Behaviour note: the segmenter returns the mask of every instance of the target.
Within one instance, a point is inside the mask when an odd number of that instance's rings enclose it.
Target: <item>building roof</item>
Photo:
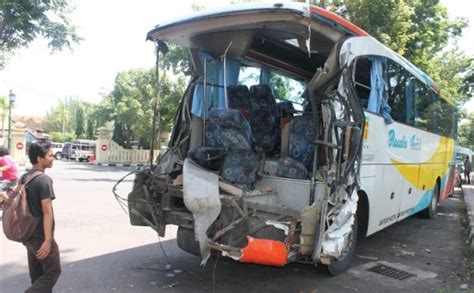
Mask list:
[[[44,118],[43,117],[23,116],[15,116],[13,117],[12,118],[12,122],[15,123],[21,122],[28,129],[34,130],[36,132],[44,132],[42,124],[44,120]]]

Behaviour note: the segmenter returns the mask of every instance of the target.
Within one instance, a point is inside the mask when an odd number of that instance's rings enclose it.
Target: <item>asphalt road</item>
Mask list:
[[[53,179],[57,198],[54,202],[56,225],[55,237],[60,247],[63,272],[53,292],[264,292],[450,292],[459,290],[463,284],[474,290],[474,285],[465,274],[466,268],[464,252],[465,232],[460,219],[463,199],[457,194],[442,203],[439,208],[440,215],[433,220],[411,217],[367,238],[359,240],[351,271],[336,277],[329,277],[324,268],[300,264],[292,264],[278,268],[239,263],[222,257],[211,259],[205,268],[200,267],[200,258],[181,251],[177,246],[175,238],[176,228],[168,226],[167,235],[158,242],[158,237],[150,228],[130,226],[127,216],[118,204],[111,191],[116,181],[134,168],[103,167],[79,163],[58,161],[48,173]],[[0,234],[0,292],[23,292],[29,282],[26,260],[26,252],[23,245],[8,241]],[[396,267],[400,264],[426,273],[433,272],[437,277],[417,280],[417,276],[400,281],[376,274],[367,274],[360,267],[376,261],[385,261]],[[125,180],[117,191],[125,197],[131,187],[133,175]]]

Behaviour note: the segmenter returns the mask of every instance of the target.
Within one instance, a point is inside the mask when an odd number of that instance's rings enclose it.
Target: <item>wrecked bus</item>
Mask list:
[[[453,158],[454,115],[452,106],[439,95],[439,88],[430,78],[409,62],[380,43],[361,29],[338,16],[320,8],[301,3],[251,3],[198,12],[188,17],[157,25],[146,37],[156,43],[160,55],[166,53],[167,42],[189,48],[192,76],[178,109],[168,149],[153,166],[137,173],[128,201],[131,225],[150,226],[162,237],[168,224],[178,225],[177,242],[181,249],[201,256],[204,265],[212,250],[238,261],[277,266],[293,262],[325,265],[333,276],[349,268],[358,236],[366,236],[419,212],[431,219],[436,213],[437,203],[452,192],[454,178],[449,166]]]

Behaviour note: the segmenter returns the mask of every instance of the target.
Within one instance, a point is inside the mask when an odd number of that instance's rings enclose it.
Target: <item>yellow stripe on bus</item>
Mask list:
[[[454,140],[449,138],[441,137],[439,143],[438,147],[432,157],[424,162],[409,164],[411,163],[404,163],[394,159],[391,159],[392,164],[396,167],[405,180],[409,182],[414,187],[421,190],[430,190],[434,185],[438,176],[442,179],[448,172],[454,149]]]

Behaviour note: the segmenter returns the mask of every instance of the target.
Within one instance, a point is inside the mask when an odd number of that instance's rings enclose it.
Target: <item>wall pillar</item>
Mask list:
[[[29,159],[27,158],[26,149],[26,139],[25,137],[26,131],[24,127],[22,128],[16,127],[12,127],[12,148],[13,149],[9,150],[10,154],[18,166],[19,165],[25,165]]]
[[[112,138],[113,130],[114,129],[109,129],[105,127],[100,127],[98,130],[99,135],[97,140],[96,143],[96,163],[100,163],[104,164],[109,162],[110,142]]]

